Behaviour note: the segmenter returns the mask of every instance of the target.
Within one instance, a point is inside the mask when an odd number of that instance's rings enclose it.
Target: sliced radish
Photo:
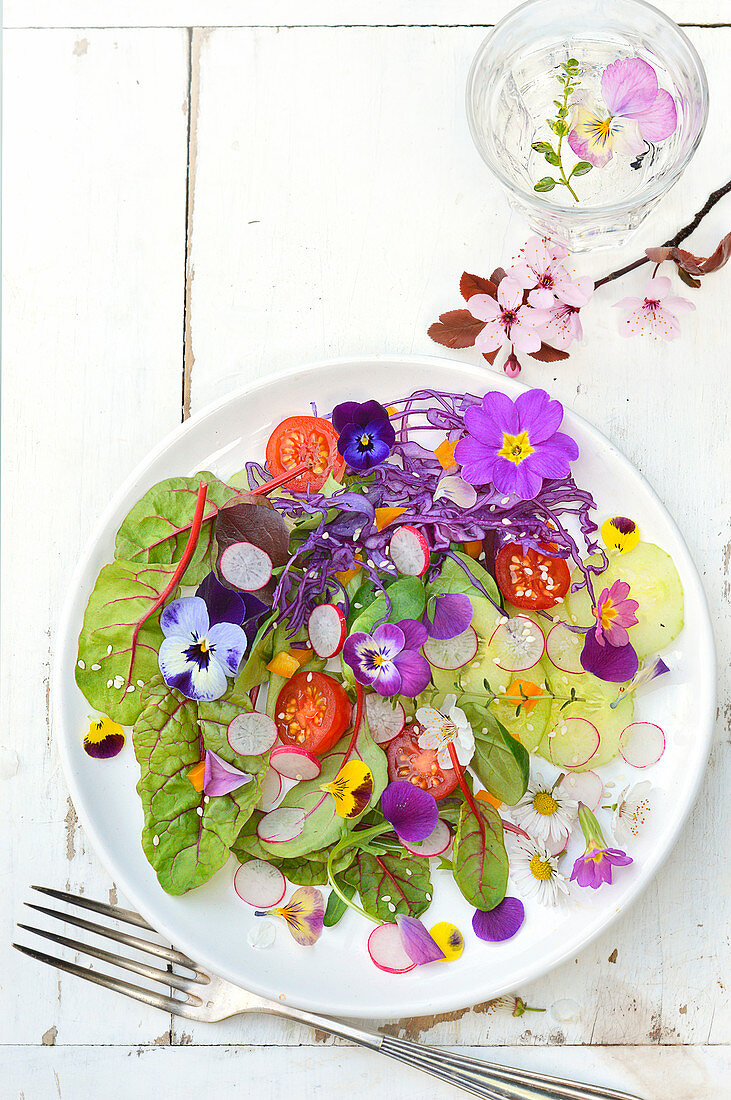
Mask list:
[[[241,900],[257,909],[266,909],[278,905],[286,893],[286,879],[280,870],[262,859],[251,859],[239,867],[234,876],[234,889]]]
[[[338,654],[342,648],[347,634],[347,625],[346,618],[341,608],[332,604],[323,604],[314,608],[308,619],[308,635],[310,643],[319,658],[331,658]]]
[[[496,628],[488,644],[495,654],[495,663],[504,670],[514,672],[527,670],[535,666],[543,654],[545,646],[543,634],[539,626],[526,616],[519,615],[501,622]]]
[[[449,640],[444,641],[430,638],[423,644],[423,652],[432,666],[446,670],[454,670],[462,667],[474,659],[478,651],[479,639],[474,629],[470,626],[464,632]]]
[[[297,807],[280,807],[264,815],[257,824],[257,834],[260,840],[272,843],[282,843],[294,839],[302,833],[306,818],[305,812]]]
[[[584,642],[584,636],[573,631],[565,623],[558,623],[549,631],[546,641],[546,652],[549,659],[556,668],[568,674],[582,674],[584,670],[581,664],[580,658]]]
[[[440,819],[428,837],[421,841],[408,843],[402,840],[403,846],[414,855],[425,857],[430,857],[439,855],[446,851],[450,844],[452,839],[450,830],[447,824]]]
[[[297,746],[279,745],[272,750],[270,758],[270,765],[283,777],[297,781],[314,779],[321,773],[321,763],[311,752]]]
[[[548,855],[553,856],[557,856],[564,852],[567,846],[570,833],[569,830],[564,830],[559,838],[554,840],[549,839],[545,843],[545,848]]]
[[[386,923],[376,927],[369,936],[367,945],[370,958],[379,969],[394,974],[403,974],[415,968],[415,964],[407,954],[403,946],[398,925],[394,923]]]
[[[260,810],[268,812],[274,809],[282,793],[282,782],[280,774],[269,766],[266,772],[262,782],[260,799],[257,805]]]
[[[643,722],[629,724],[620,735],[619,751],[624,760],[631,766],[637,768],[644,768],[657,762],[663,755],[665,748],[665,736],[663,730],[654,723]]]
[[[253,711],[240,713],[230,723],[227,730],[227,739],[234,752],[244,756],[257,756],[269,751],[275,743],[277,736],[277,730],[275,722],[264,713]]]
[[[405,712],[403,706],[398,701],[394,707],[392,700],[376,694],[366,696],[366,713],[369,730],[374,741],[379,744],[385,744],[390,741],[401,732],[405,724]]]
[[[410,576],[422,576],[430,565],[430,552],[428,543],[423,534],[411,525],[403,525],[394,532],[389,544],[389,553],[392,561],[399,573]]]
[[[549,735],[549,753],[552,762],[560,767],[574,768],[581,767],[590,761],[599,749],[600,737],[595,726],[586,719],[576,717],[561,719],[553,735]]]
[[[590,770],[584,772],[567,774],[561,781],[557,789],[567,797],[577,802],[582,802],[592,811],[596,809],[600,803],[603,795],[604,785],[602,778],[594,771]]]
[[[218,565],[222,580],[232,587],[240,591],[255,592],[266,586],[272,575],[272,561],[268,554],[260,548],[248,542],[238,542],[232,544],[221,553]]]

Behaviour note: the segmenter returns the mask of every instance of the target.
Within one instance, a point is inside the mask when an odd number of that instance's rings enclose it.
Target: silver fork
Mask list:
[[[240,1013],[259,1012],[290,1018],[381,1053],[427,1073],[484,1100],[640,1100],[630,1094],[501,1066],[436,1048],[426,1047],[385,1035],[365,1031],[344,1021],[324,1017],[284,1004],[266,1000],[205,971],[183,953],[143,937],[135,935],[65,912],[27,902],[29,909],[153,956],[169,966],[165,969],[30,925],[19,923],[17,927],[167,987],[171,994],[164,994],[18,944],[12,945],[28,956],[162,1010],[196,1021],[216,1022]],[[155,934],[155,930],[137,912],[49,888],[33,886],[34,891]],[[189,977],[172,971],[172,966],[189,971]]]

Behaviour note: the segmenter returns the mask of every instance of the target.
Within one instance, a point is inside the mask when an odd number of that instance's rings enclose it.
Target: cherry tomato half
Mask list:
[[[504,597],[513,605],[524,610],[544,610],[553,607],[568,591],[570,584],[570,571],[565,559],[550,556],[530,547],[524,554],[521,545],[511,542],[503,545],[496,556],[495,571],[498,585]]]
[[[292,676],[281,690],[277,700],[275,718],[278,734],[283,743],[303,748],[314,754],[321,754],[330,750],[344,733],[351,720],[351,705],[345,689],[336,680],[324,673],[300,671]]]
[[[331,473],[338,479],[345,468],[345,461],[337,451],[338,434],[330,422],[322,418],[311,416],[293,416],[282,421],[273,431],[266,448],[266,460],[273,477],[277,477],[304,462],[310,462],[312,467],[287,482],[286,488],[296,491],[318,491]]]
[[[443,768],[439,765],[435,750],[421,748],[418,743],[418,733],[413,725],[408,725],[386,746],[389,780],[392,782],[398,779],[406,780],[428,791],[438,800],[448,795],[456,788],[458,780],[456,772],[452,769]]]

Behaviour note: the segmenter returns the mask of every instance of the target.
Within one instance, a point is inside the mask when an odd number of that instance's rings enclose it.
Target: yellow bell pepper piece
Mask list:
[[[375,510],[375,520],[378,531],[381,531],[392,523],[396,519],[407,510],[402,507],[377,507]]]
[[[287,651],[279,651],[267,665],[267,670],[283,678],[288,679],[292,677],[300,668],[300,661],[293,656],[291,652]]]

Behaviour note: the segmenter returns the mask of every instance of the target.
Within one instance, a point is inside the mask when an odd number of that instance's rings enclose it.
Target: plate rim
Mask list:
[[[88,536],[69,581],[69,586],[56,627],[51,675],[51,693],[55,737],[67,786],[80,822],[104,868],[137,910],[164,937],[215,973],[219,968],[209,966],[204,952],[157,917],[138,893],[137,886],[115,867],[114,853],[108,849],[96,828],[93,814],[87,812],[81,783],[77,782],[71,762],[61,704],[61,680],[69,673],[65,659],[69,640],[76,644],[72,623],[76,602],[75,595],[99,541],[103,539],[122,500],[150,467],[176,442],[227,405],[276,383],[334,367],[346,369],[358,364],[391,362],[395,364],[436,366],[447,372],[456,370],[488,383],[492,373],[473,363],[434,355],[379,353],[320,359],[283,370],[274,370],[215,399],[170,431],[140,459],[117,489]],[[708,705],[699,722],[705,742],[698,756],[691,786],[686,788],[684,806],[668,826],[660,849],[656,847],[642,866],[642,876],[630,898],[608,915],[604,909],[580,941],[540,959],[491,996],[501,996],[515,987],[542,977],[583,950],[639,900],[677,844],[680,832],[697,800],[707,765],[713,737],[717,694],[717,655],[712,619],[702,579],[686,541],[672,515],[645,476],[605,434],[573,408],[566,411],[602,441],[652,497],[686,553],[696,584],[711,659],[708,675]],[[459,1010],[474,1004],[455,988],[451,995],[430,995],[429,1008],[439,1011]],[[418,1014],[417,1007],[396,1011],[385,1002],[379,1010],[350,1019],[395,1019]],[[287,997],[285,1003],[308,1010],[338,1013],[337,1007],[314,996],[311,1000]],[[516,380],[500,377],[500,385],[517,394],[533,387]],[[273,1000],[271,990],[259,988],[254,980],[248,991]]]

